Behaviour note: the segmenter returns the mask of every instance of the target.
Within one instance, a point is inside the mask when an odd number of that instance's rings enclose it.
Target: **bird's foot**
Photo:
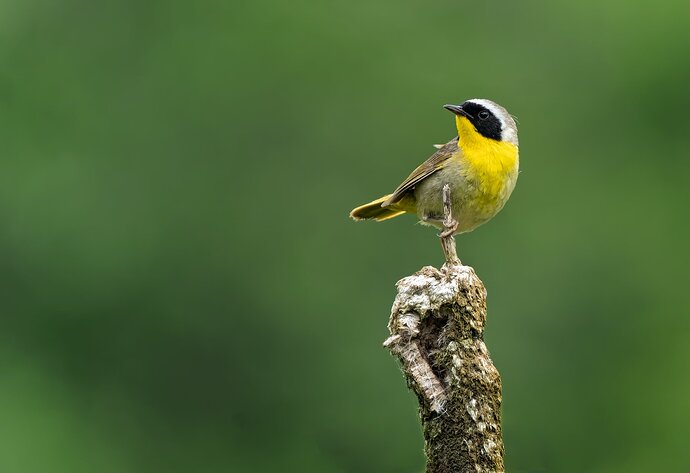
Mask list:
[[[458,221],[453,219],[449,221],[443,221],[444,229],[439,235],[441,239],[447,238],[453,235],[457,230],[459,225]]]

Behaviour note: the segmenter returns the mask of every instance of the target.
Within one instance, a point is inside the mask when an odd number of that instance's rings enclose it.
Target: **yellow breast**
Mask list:
[[[456,121],[459,137],[459,144],[465,164],[466,179],[475,183],[477,192],[475,205],[488,212],[500,210],[507,200],[515,185],[519,166],[518,147],[511,143],[491,139],[479,134],[471,123],[464,117],[457,116]]]

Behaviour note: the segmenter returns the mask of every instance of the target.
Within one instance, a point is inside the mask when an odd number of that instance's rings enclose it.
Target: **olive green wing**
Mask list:
[[[385,207],[401,200],[408,192],[412,191],[417,184],[435,172],[444,167],[445,163],[452,155],[458,151],[458,138],[456,137],[441,147],[430,157],[422,164],[413,171],[398,187],[390,197],[380,205]]]

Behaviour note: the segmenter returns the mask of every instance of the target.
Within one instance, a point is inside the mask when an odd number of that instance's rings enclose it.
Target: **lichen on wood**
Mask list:
[[[504,473],[504,451],[501,427],[501,378],[493,364],[483,338],[486,316],[486,289],[471,267],[461,265],[456,253],[451,231],[440,234],[447,262],[440,270],[429,266],[397,282],[398,293],[392,308],[389,324],[390,337],[383,343],[400,361],[409,386],[418,397],[427,459],[427,473]],[[452,228],[453,222],[448,208],[445,221],[446,229]],[[444,200],[449,199],[449,191],[444,188]]]

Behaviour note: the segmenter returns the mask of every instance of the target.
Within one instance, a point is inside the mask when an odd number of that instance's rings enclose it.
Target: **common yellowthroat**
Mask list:
[[[382,221],[407,213],[417,214],[422,223],[441,228],[444,216],[442,190],[445,184],[450,184],[452,213],[457,223],[454,233],[463,233],[471,231],[492,218],[502,209],[514,189],[518,175],[519,163],[518,137],[516,123],[506,109],[492,101],[484,99],[470,99],[459,105],[443,105],[446,109],[454,113],[458,136],[438,148],[434,154],[410,174],[394,192],[352,210],[350,216],[356,220],[372,219]]]

